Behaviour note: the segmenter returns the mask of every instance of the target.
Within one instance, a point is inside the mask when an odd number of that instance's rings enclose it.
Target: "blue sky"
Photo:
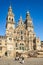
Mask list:
[[[30,13],[30,15],[32,19],[34,26],[34,32],[35,32],[37,37],[40,37],[41,40],[43,40],[43,0],[0,0],[0,35],[5,35],[6,27],[5,28],[6,24],[6,19],[8,11],[9,5],[10,7],[10,3],[11,3],[14,15],[15,15],[15,20],[17,23],[20,17],[21,15],[24,21],[26,17],[26,11],[29,11]]]

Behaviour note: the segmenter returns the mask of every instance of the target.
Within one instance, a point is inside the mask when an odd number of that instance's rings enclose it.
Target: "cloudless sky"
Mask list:
[[[13,12],[15,16],[14,19],[15,17],[15,22],[19,22],[18,21],[21,15],[24,21],[26,18],[26,11],[29,11],[30,13],[30,15],[32,19],[34,27],[34,32],[35,32],[37,37],[40,37],[41,40],[43,40],[43,0],[0,0],[0,35],[4,35],[3,36],[5,35],[6,27],[5,28],[6,24],[6,19],[8,11],[8,9],[10,5],[10,2],[13,10]]]

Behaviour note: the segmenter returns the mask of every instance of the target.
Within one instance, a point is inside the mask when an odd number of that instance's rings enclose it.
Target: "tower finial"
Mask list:
[[[20,20],[22,20],[22,16],[20,16]]]
[[[27,10],[26,15],[29,15],[29,11],[28,12]]]
[[[12,9],[11,4],[9,8],[10,9]]]
[[[29,14],[29,11],[26,12]]]
[[[11,4],[11,0],[10,1],[10,7],[8,8],[12,9],[11,5],[12,6]]]

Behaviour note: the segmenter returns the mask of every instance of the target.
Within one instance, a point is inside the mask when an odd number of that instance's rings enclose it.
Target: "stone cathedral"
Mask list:
[[[0,57],[4,57],[4,56],[8,57],[12,58],[10,57],[15,57],[18,52],[19,56],[20,54],[23,55],[23,53],[25,57],[27,52],[28,53],[30,52],[28,51],[39,50],[43,50],[43,47],[41,47],[41,42],[39,36],[37,39],[34,31],[34,29],[32,19],[31,20],[30,13],[28,12],[26,12],[26,17],[25,21],[23,21],[21,15],[17,25],[15,26],[16,23],[13,12],[12,11],[12,7],[10,6],[8,10],[8,13],[6,19],[6,29],[5,36],[0,36]],[[43,42],[42,41],[42,43],[43,43]]]

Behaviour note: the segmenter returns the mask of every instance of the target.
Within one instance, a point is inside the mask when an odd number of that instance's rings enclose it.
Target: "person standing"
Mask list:
[[[24,63],[24,57],[22,57],[22,59],[21,63]]]

